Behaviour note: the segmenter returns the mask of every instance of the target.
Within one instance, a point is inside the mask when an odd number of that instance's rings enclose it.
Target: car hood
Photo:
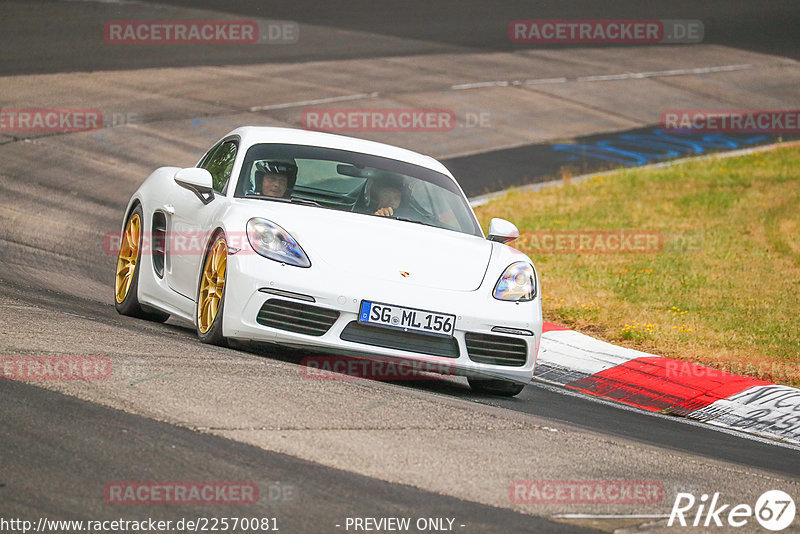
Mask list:
[[[314,266],[320,262],[349,275],[397,283],[408,283],[420,286],[459,291],[474,291],[481,285],[491,257],[492,243],[480,237],[423,225],[380,217],[306,206],[268,202],[263,216],[281,226],[292,235],[306,252]]]

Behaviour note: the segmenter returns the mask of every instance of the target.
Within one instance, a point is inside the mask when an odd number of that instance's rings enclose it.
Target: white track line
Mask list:
[[[581,82],[609,81],[631,79],[639,79],[674,76],[693,75],[744,70],[752,68],[752,64],[736,64],[719,66],[641,72],[604,75],[585,76],[573,78],[572,81]],[[488,87],[500,87],[524,85],[536,85],[565,83],[572,80],[565,77],[554,78],[532,79],[523,81],[517,80],[505,80],[459,84],[450,86],[452,90],[461,90]]]
[[[749,64],[742,64],[738,65],[732,65],[713,67],[707,67],[688,69],[676,69],[670,70],[620,74],[612,75],[589,76],[575,78],[579,82],[604,81],[611,80],[634,79],[688,75],[703,74],[721,72],[729,72],[749,69],[753,66]]]
[[[522,83],[525,85],[540,85],[549,84],[564,83],[568,81],[567,77],[557,77],[559,78],[554,78],[534,79],[526,80]]]
[[[553,515],[550,517],[566,519],[665,519],[670,517],[670,514],[586,514],[574,513],[572,514],[559,514]]]
[[[249,110],[252,112],[281,109],[284,109],[309,105],[313,105],[349,101],[370,98],[374,98],[378,96],[378,92],[374,92],[370,93],[361,93],[341,96],[301,101],[290,102],[286,103],[251,107]]]
[[[511,83],[508,81],[491,81],[489,82],[480,82],[463,84],[455,85],[451,86],[451,89],[456,90],[468,89],[479,88],[484,87],[507,86]]]

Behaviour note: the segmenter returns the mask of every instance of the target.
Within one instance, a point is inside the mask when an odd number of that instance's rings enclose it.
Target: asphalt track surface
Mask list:
[[[520,46],[508,41],[507,34],[509,21],[520,19],[695,19],[704,22],[706,38],[704,42],[742,48],[771,54],[797,57],[800,40],[796,32],[800,17],[798,3],[787,0],[767,3],[752,1],[729,2],[717,0],[699,3],[688,0],[658,3],[645,3],[632,0],[530,1],[521,5],[515,2],[492,2],[448,0],[432,3],[421,0],[379,3],[363,0],[348,3],[344,6],[332,3],[323,5],[299,3],[287,0],[258,4],[242,0],[200,0],[166,0],[171,5],[196,6],[245,15],[294,20],[306,23],[355,30],[367,30],[382,34],[467,47],[495,50],[508,50]]]
[[[792,0],[756,1],[752,0],[696,2],[689,0],[655,3],[632,0],[497,2],[447,0],[436,2],[422,0],[383,2],[360,0],[345,3],[283,0],[268,2],[255,2],[247,0],[157,0],[145,2],[152,5],[211,10],[231,15],[286,20],[331,29],[364,32],[420,43],[414,53],[424,54],[444,50],[469,52],[518,50],[526,46],[511,43],[508,38],[508,22],[518,19],[682,19],[702,20],[705,30],[704,42],[800,59],[800,38],[796,30],[800,23],[800,6]],[[145,68],[150,67],[260,63],[266,61],[292,62],[382,56],[407,53],[404,49],[388,47],[377,40],[367,45],[349,40],[346,36],[326,41],[323,47],[236,47],[233,51],[216,46],[163,48],[156,46],[142,46],[127,50],[106,46],[89,37],[103,21],[121,19],[120,2],[98,3],[99,18],[84,16],[76,6],[63,2],[32,0],[23,3],[29,7],[40,6],[44,9],[31,9],[22,21],[17,17],[0,21],[3,38],[0,73],[70,72],[80,70]],[[41,18],[42,10],[56,10],[57,18]],[[150,18],[171,18],[162,14]]]
[[[592,508],[571,505],[537,508],[509,504],[507,486],[513,479],[663,479],[667,495],[658,513],[668,512],[675,491],[722,491],[743,502],[775,486],[800,496],[800,452],[796,449],[619,407],[534,383],[512,400],[473,395],[463,381],[309,383],[300,378],[302,355],[262,346],[224,350],[198,344],[192,327],[174,322],[160,325],[118,316],[112,304],[114,258],[100,250],[103,232],[118,228],[128,192],[143,178],[103,166],[103,155],[76,164],[71,149],[84,150],[85,136],[74,141],[31,143],[6,139],[0,173],[0,355],[86,355],[110,357],[115,373],[107,383],[0,383],[0,517],[79,519],[245,515],[279,516],[286,532],[336,532],[329,527],[347,516],[456,517],[466,532],[520,532],[581,531],[581,527],[665,531],[665,525],[644,519],[594,520],[557,524],[547,518],[563,512],[635,513],[643,510]],[[37,24],[38,10],[30,10],[25,24],[4,17],[1,68],[3,75],[106,69],[288,62],[447,52],[460,54],[515,49],[505,38],[508,21],[518,18],[683,18],[704,20],[709,43],[797,58],[797,2],[677,2],[654,7],[635,2],[510,4],[402,2],[393,6],[355,1],[346,7],[312,2],[158,2],[158,5],[203,7],[237,15],[287,19],[340,31],[365,31],[395,37],[404,47],[396,52],[390,42],[369,47],[336,37],[329,47],[183,50],[102,48],[84,40],[83,33],[120,14],[117,2],[99,4],[92,16],[68,16],[78,2],[31,2],[54,15],[46,38],[24,29]],[[263,492],[275,482],[297,489],[296,498],[241,509],[109,506],[102,500],[103,485],[114,480],[255,480]],[[499,185],[519,184],[527,162],[550,145],[543,144],[448,160],[461,176],[484,176],[503,163]],[[130,166],[152,164],[153,154],[137,143],[125,155]],[[467,190],[482,193],[486,183],[467,179]],[[553,174],[559,166],[544,162],[540,175]],[[118,172],[122,187],[107,179]]]
[[[280,532],[340,532],[348,517],[458,518],[457,531],[482,533],[519,532],[559,532],[563,524],[380,481],[219,438],[147,419],[20,383],[5,383],[0,390],[0,424],[3,428],[1,460],[4,466],[0,480],[0,517],[25,517],[32,513],[48,518],[108,520],[120,519],[122,506],[107,506],[103,489],[107,483],[139,480],[143,473],[155,473],[161,481],[208,481],[255,482],[260,489],[259,503],[252,506],[216,506],[212,517],[244,517],[275,518]],[[142,520],[152,517],[162,521],[204,517],[195,507],[144,505],[123,514],[127,520]],[[571,527],[577,533],[585,530]]]

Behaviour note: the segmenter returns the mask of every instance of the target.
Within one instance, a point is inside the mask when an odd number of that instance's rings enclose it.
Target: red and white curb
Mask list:
[[[644,410],[685,417],[710,424],[793,444],[800,444],[800,389],[780,385],[613,345],[586,335],[545,322],[535,372],[535,379],[559,385],[586,394],[618,402]]]

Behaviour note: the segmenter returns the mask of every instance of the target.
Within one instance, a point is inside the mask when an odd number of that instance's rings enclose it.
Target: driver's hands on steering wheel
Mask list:
[[[383,216],[392,216],[393,214],[393,208],[391,207],[385,207],[377,210],[373,213],[374,215]]]

